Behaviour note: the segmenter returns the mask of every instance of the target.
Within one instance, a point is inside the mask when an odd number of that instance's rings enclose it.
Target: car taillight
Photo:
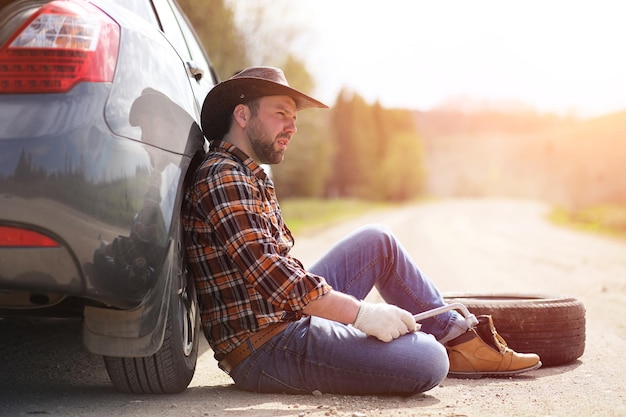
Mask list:
[[[0,93],[60,93],[68,91],[79,82],[112,82],[119,49],[120,28],[110,17],[94,6],[86,2],[78,0],[55,0],[45,5],[30,16],[8,40],[0,48]]]
[[[62,246],[58,242],[47,236],[31,230],[21,228],[4,226],[0,226],[0,247],[58,247]]]

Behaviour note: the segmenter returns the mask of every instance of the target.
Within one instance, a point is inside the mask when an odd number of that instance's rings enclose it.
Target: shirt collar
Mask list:
[[[245,153],[230,142],[222,141],[214,141],[210,143],[210,151],[221,151],[230,154],[236,160],[247,168],[259,179],[265,181],[268,179],[267,174],[264,169]]]

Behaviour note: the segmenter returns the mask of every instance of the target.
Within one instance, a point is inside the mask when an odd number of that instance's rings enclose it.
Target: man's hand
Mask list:
[[[417,324],[411,313],[396,306],[382,303],[373,303],[361,302],[357,316],[353,326],[368,335],[373,336],[384,342],[389,342],[405,334],[419,330],[421,325]]]

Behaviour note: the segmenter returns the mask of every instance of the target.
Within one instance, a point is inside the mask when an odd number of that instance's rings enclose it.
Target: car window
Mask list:
[[[206,53],[193,28],[189,22],[176,6],[174,12],[181,23],[180,27],[182,31],[192,59],[196,65],[197,65],[203,70],[204,74],[205,83],[199,83],[198,89],[202,98],[204,98],[208,92],[214,85],[217,81],[217,79]]]
[[[193,30],[190,26],[187,20],[178,8],[178,6],[167,0],[152,0],[158,14],[162,28],[168,39],[188,66],[193,66],[201,70],[203,74],[201,78],[189,78],[193,89],[200,110],[205,97],[216,81],[214,74],[204,51]]]
[[[149,22],[154,25],[158,25],[158,21],[149,0],[111,0],[111,2],[116,4],[133,12]]]
[[[191,59],[184,37],[179,25],[170,5],[168,0],[153,0],[154,6],[158,14],[162,29],[170,42],[174,47],[183,59],[187,60]]]

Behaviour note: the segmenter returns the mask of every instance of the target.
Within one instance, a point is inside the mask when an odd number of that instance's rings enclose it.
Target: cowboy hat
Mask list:
[[[209,141],[222,139],[229,129],[230,115],[237,104],[244,104],[253,99],[265,96],[285,95],[290,97],[295,101],[297,111],[312,107],[323,108],[328,108],[328,106],[290,87],[282,70],[274,67],[252,67],[241,71],[230,78],[217,84],[207,95],[204,101],[201,114],[201,121],[203,132]]]

